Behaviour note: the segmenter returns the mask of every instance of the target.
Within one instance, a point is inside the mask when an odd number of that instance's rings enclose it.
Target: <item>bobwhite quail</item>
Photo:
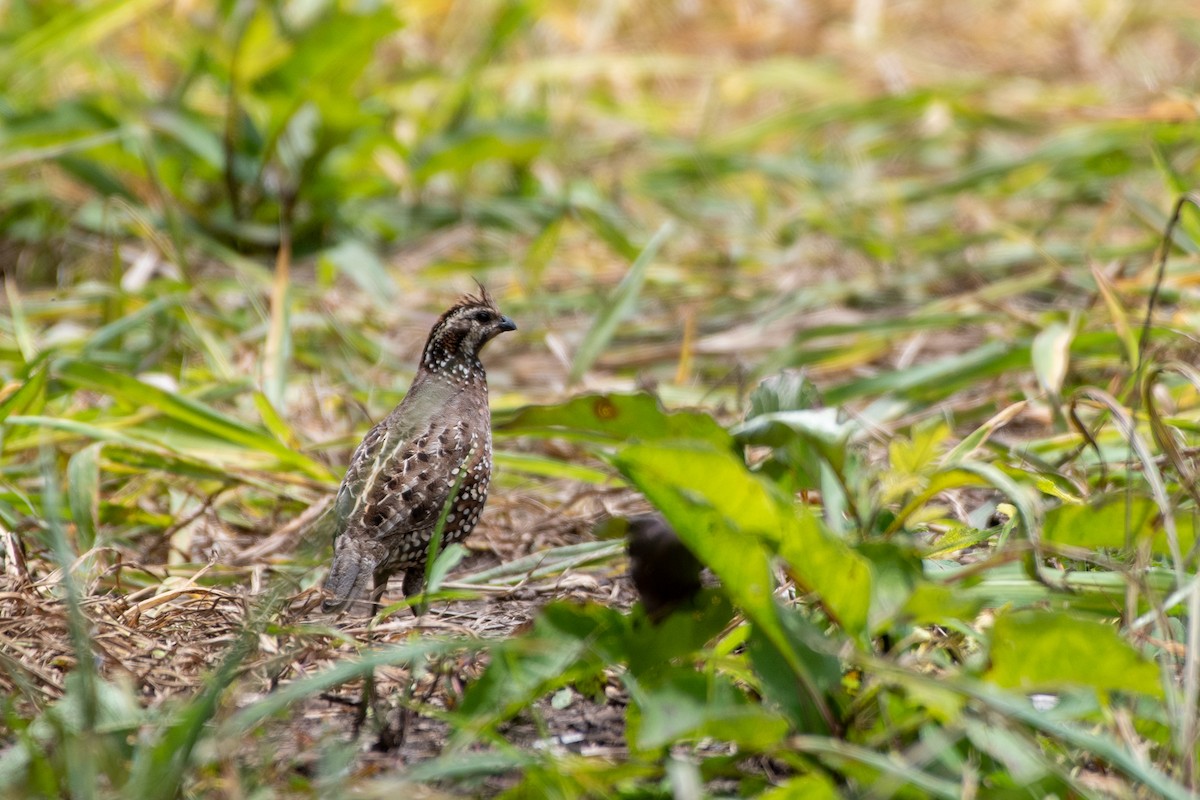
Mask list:
[[[354,453],[332,508],[336,524],[333,561],[324,586],[328,596],[322,608],[329,612],[352,606],[355,613],[370,614],[375,609],[392,574],[404,569],[403,592],[410,597],[423,588],[429,543],[442,510],[450,502],[441,539],[443,546],[465,539],[479,520],[487,495],[492,465],[490,416],[486,375],[478,354],[487,342],[502,332],[517,330],[514,322],[500,312],[482,284],[478,296],[465,295],[439,318],[428,337],[416,375],[406,397],[388,416],[369,431]]]
[[[702,587],[700,575],[703,565],[682,542],[666,520],[660,514],[642,514],[628,519],[628,551],[630,563],[629,571],[634,585],[641,598],[648,617],[655,622],[661,621],[673,610],[691,599]]]

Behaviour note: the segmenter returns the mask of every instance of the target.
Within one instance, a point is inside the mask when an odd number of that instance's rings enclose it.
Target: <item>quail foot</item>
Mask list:
[[[482,285],[477,295],[466,295],[440,317],[429,334],[415,378],[404,400],[384,419],[372,428],[355,450],[332,507],[336,526],[333,561],[325,583],[324,611],[348,610],[358,615],[373,614],[392,574],[404,570],[403,590],[406,597],[419,593],[423,586],[429,545],[440,515],[449,502],[441,538],[442,546],[464,540],[478,522],[486,500],[492,467],[490,416],[486,375],[478,354],[487,342],[503,332],[516,330],[515,322],[501,313]]]

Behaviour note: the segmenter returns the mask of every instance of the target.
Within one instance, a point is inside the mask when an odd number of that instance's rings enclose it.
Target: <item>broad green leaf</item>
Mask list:
[[[644,282],[648,268],[673,230],[672,224],[668,222],[663,224],[641,251],[622,280],[589,329],[576,353],[568,377],[570,383],[575,384],[591,366],[611,339],[620,321],[631,313]]]
[[[1076,494],[1065,489],[1048,476],[1039,476],[1034,483],[1038,490],[1045,494],[1056,498],[1065,504],[1072,505],[1082,505],[1085,501]]]
[[[1169,554],[1169,549],[1158,506],[1152,499],[1138,495],[1129,496],[1122,492],[1101,497],[1086,504],[1062,504],[1046,512],[1042,538],[1048,542],[1091,549],[1108,548],[1123,549],[1150,538],[1152,550],[1160,554]],[[1190,512],[1176,513],[1175,521],[1181,547],[1185,552],[1191,549],[1196,538],[1195,515]]]
[[[904,685],[905,696],[914,705],[926,709],[933,718],[945,724],[958,724],[967,700],[962,694],[949,687],[917,681],[913,681]]]
[[[917,427],[913,432],[912,439],[898,434],[889,444],[889,468],[880,475],[881,501],[887,503],[908,499],[908,503],[890,528],[891,533],[910,522],[909,518],[934,495],[943,489],[931,485],[930,476],[935,473],[942,445],[949,436],[949,427],[943,422],[935,420],[932,424]]]
[[[747,700],[745,695],[719,673],[704,673],[687,670],[678,670],[671,673],[669,680],[647,688],[631,677],[626,680],[633,703],[630,708],[627,733],[632,747],[641,750],[652,750],[679,742],[711,737],[733,742],[753,750],[766,748],[778,743],[787,735],[788,725],[784,719]]]
[[[762,539],[780,540],[783,520],[781,501],[771,495],[766,485],[755,479],[735,456],[702,443],[659,443],[626,446],[613,459],[618,468],[659,508],[687,547],[719,576],[726,591],[753,617],[777,622],[772,596],[772,581],[769,567],[770,553],[763,544]]]
[[[955,472],[964,472],[976,475],[986,483],[1003,492],[1018,513],[1019,521],[1028,531],[1040,524],[1039,510],[1032,492],[996,466],[990,463],[964,460],[958,463]],[[998,543],[1002,545],[1006,540],[1008,535],[1017,525],[1003,527]]]
[[[845,418],[839,410],[834,408],[823,408],[765,413],[754,417],[735,427],[731,431],[739,441],[757,444],[766,444],[777,447],[786,444],[789,438],[799,435],[811,439],[827,448],[842,447],[860,427],[856,422]]]
[[[87,151],[109,140],[117,140],[124,134],[120,130],[105,134],[101,134],[82,140],[78,140],[58,149],[77,152],[79,156],[70,152],[60,155],[53,160],[56,166],[98,194],[115,200],[120,199],[136,202],[136,195],[113,171],[104,169],[99,163],[87,157]]]
[[[537,435],[589,440],[604,443],[620,443],[668,440],[702,440],[720,448],[733,450],[733,438],[707,413],[696,411],[665,411],[655,397],[646,393],[627,394],[611,394],[581,395],[561,404],[542,406],[527,406],[506,414],[497,413],[494,417],[493,430],[498,435]]]
[[[886,502],[910,496],[905,505],[897,514],[888,528],[889,535],[901,529],[907,524],[914,522],[914,517],[930,511],[929,502],[934,496],[944,491],[965,486],[987,485],[986,479],[965,469],[953,468],[935,473],[927,478],[919,475],[898,476],[889,471],[880,477],[881,496]]]
[[[774,598],[770,553],[763,540],[786,540],[790,549],[801,551],[801,537],[787,535],[800,529],[788,503],[774,496],[765,484],[749,473],[738,457],[704,443],[660,443],[627,446],[613,457],[618,468],[660,510],[689,549],[721,579],[723,589],[772,643],[776,646],[827,723],[833,722],[818,686],[784,630]],[[848,587],[831,587],[833,575],[818,576],[818,588],[837,588],[835,597],[821,597],[836,615],[840,612],[853,624],[865,625],[869,588],[852,584]]]
[[[11,424],[57,431],[74,436],[78,436],[98,441],[105,441],[123,444],[131,448],[148,447],[148,443],[127,434],[120,426],[109,423],[103,427],[69,418],[44,416],[15,416],[10,419]],[[36,440],[27,443],[27,447],[36,448],[41,440],[39,436]]]
[[[770,581],[765,575],[770,552],[754,540],[768,544],[789,563],[789,569],[803,587],[817,594],[830,612],[849,632],[856,633],[865,629],[870,602],[871,569],[867,561],[840,541],[824,532],[818,519],[805,509],[796,509],[758,477],[747,470],[738,456],[701,444],[665,442],[625,447],[613,458],[618,467],[663,512],[686,545],[721,578],[726,589],[745,610],[774,619]]]
[[[383,38],[400,27],[401,23],[391,6],[371,6],[363,13],[343,11],[341,6],[333,6],[298,33],[293,33],[286,45],[286,55],[271,65],[270,72],[259,69],[252,87],[256,94],[274,94],[286,97],[293,108],[298,108],[304,98],[315,100],[325,114],[340,114],[345,104],[345,90],[369,64],[376,47]],[[287,121],[281,118],[276,122],[282,127]]]
[[[734,611],[724,593],[710,589],[703,589],[691,602],[653,624],[643,617],[634,617],[631,629],[625,639],[627,646],[629,672],[645,685],[651,685],[664,674],[673,670],[675,664],[703,647],[729,625]]]
[[[628,232],[631,228],[632,222],[618,207],[600,193],[595,184],[581,180],[574,183],[569,189],[569,206],[574,215],[591,228],[596,237],[604,242],[620,256],[630,260],[636,260],[645,250],[630,239]]]
[[[788,739],[789,749],[816,757],[840,767],[841,771],[860,776],[863,781],[874,784],[882,777],[891,775],[897,784],[918,791],[915,797],[934,797],[956,800],[962,796],[961,785],[926,773],[897,754],[884,752],[849,742],[843,739],[823,736],[801,735]]]
[[[820,732],[825,725],[818,712],[798,688],[793,668],[780,648],[759,629],[751,629],[745,648],[759,682],[764,699],[778,707],[790,719],[794,729],[801,732]],[[815,689],[828,697],[833,697],[840,689],[842,677],[842,666],[837,654],[838,640],[829,636],[798,608],[782,609],[779,617],[789,641],[792,656],[801,659],[813,681]]]
[[[280,492],[281,486],[272,484],[262,478],[261,474],[239,462],[223,463],[175,452],[155,441],[133,437],[128,433],[141,434],[137,429],[125,429],[120,424],[112,427],[121,429],[103,428],[64,417],[12,417],[12,423],[38,430],[36,434],[20,445],[26,449],[36,449],[46,441],[46,431],[58,431],[63,439],[80,437],[107,444],[105,450],[106,460],[141,471],[158,470],[196,480],[214,480],[221,482],[235,479],[271,492]]]
[[[860,426],[857,422],[844,419],[838,409],[821,408],[764,413],[751,418],[731,429],[737,441],[744,444],[767,445],[775,449],[775,458],[790,468],[799,484],[798,488],[820,487],[825,499],[827,519],[842,519],[844,492],[835,474],[844,472],[849,452],[847,445]]]
[[[842,796],[839,792],[835,783],[821,773],[815,771],[810,773],[787,779],[782,783],[758,795],[758,800],[839,800]]]
[[[224,167],[224,157],[221,138],[206,119],[198,115],[186,113],[180,109],[158,108],[150,112],[146,118],[147,123],[161,134],[169,137],[183,146],[192,155],[204,162],[215,171]]]
[[[1051,611],[1027,610],[998,615],[991,633],[990,664],[984,678],[998,686],[1028,692],[1052,691],[1076,687],[1090,687],[1099,692],[1121,691],[1143,693],[1161,698],[1163,691],[1158,667],[1124,640],[1113,625]]]
[[[789,572],[802,587],[816,593],[827,610],[849,633],[857,635],[865,629],[876,596],[876,565],[827,531],[818,517],[806,507],[797,507],[791,516],[784,511],[779,529],[782,535],[777,541],[778,552],[787,562]]]
[[[515,714],[538,698],[578,680],[592,679],[602,674],[608,663],[624,660],[628,621],[619,611],[596,604],[571,604],[559,602],[546,606],[535,620],[533,630],[491,648],[491,658],[486,670],[468,689],[456,714],[471,737],[492,725]]]
[[[317,106],[313,101],[303,102],[291,112],[279,133],[275,146],[275,156],[290,175],[298,175],[302,173],[317,147],[322,122]]]
[[[750,410],[747,415],[747,419],[774,412],[811,409],[820,407],[819,394],[815,386],[802,371],[785,371],[764,379],[750,395]]]

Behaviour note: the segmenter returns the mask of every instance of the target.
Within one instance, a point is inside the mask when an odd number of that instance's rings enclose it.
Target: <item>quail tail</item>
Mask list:
[[[350,607],[351,611],[365,616],[372,610],[371,593],[374,573],[380,559],[359,541],[344,535],[336,543],[333,561],[323,589],[330,596],[322,602],[322,611],[333,612]]]

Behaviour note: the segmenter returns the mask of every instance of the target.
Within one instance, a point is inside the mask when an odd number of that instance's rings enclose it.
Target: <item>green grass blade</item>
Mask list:
[[[297,702],[348,682],[368,676],[379,667],[413,664],[426,658],[442,656],[457,652],[476,652],[486,647],[487,643],[481,640],[430,639],[412,639],[402,644],[373,650],[356,659],[343,661],[326,670],[290,683],[240,711],[221,727],[222,735],[237,736],[251,730],[262,722]]]
[[[36,414],[44,407],[48,374],[48,370],[44,361],[30,370],[21,386],[0,403],[0,423],[4,423],[12,416],[18,416],[32,413]]]
[[[96,543],[97,537],[99,506],[100,472],[99,462],[102,443],[97,442],[82,449],[73,455],[68,463],[68,499],[76,529],[76,538],[80,552],[90,551]]]
[[[280,462],[297,468],[312,477],[332,482],[332,475],[324,466],[286,447],[269,434],[232,419],[195,400],[168,392],[130,377],[107,371],[89,363],[76,361],[62,363],[57,369],[58,377],[76,386],[100,391],[135,407],[150,406],[169,418],[196,428],[221,441],[275,456]]]
[[[668,222],[663,224],[641,251],[616,289],[612,298],[604,307],[585,336],[573,360],[568,379],[571,384],[576,384],[592,365],[611,340],[619,323],[631,312],[644,283],[648,268],[673,230],[672,223]]]

